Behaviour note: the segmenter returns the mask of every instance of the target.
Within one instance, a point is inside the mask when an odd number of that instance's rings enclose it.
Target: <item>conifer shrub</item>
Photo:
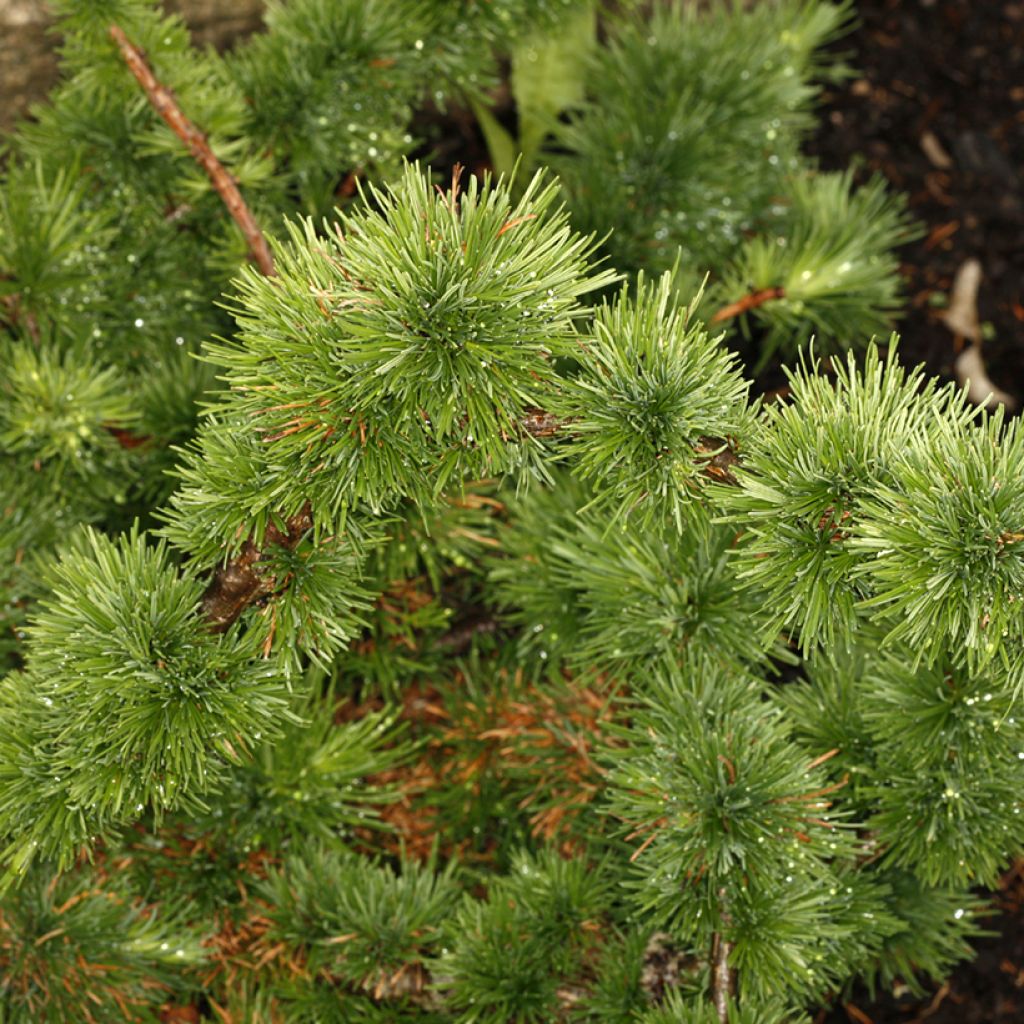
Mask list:
[[[850,25],[851,7],[822,0],[597,5],[589,0],[299,0],[268,4],[266,31],[224,56],[191,50],[183,24],[144,0],[59,0],[64,82],[9,139],[0,192],[0,1018],[11,1021],[114,1021],[782,1024],[801,1021],[855,983],[920,991],[969,955],[1000,874],[1024,846],[1024,730],[1016,703],[1024,673],[1024,438],[1017,424],[901,362],[892,323],[901,303],[894,248],[916,230],[882,182],[820,172],[800,153],[821,82],[846,73],[822,48]],[[774,358],[790,366],[782,394],[756,395],[751,374]],[[468,122],[468,171],[443,156]]]

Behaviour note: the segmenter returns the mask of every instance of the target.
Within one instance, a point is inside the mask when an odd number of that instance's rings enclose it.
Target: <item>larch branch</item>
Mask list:
[[[202,167],[247,241],[252,257],[262,273],[267,276],[273,276],[275,272],[273,258],[266,239],[240,192],[234,177],[227,171],[213,152],[205,136],[183,113],[171,91],[158,80],[149,66],[141,50],[130,41],[120,26],[114,24],[109,27],[109,34],[116,43],[125,62],[145,92],[152,106],[188,149],[191,154]]]

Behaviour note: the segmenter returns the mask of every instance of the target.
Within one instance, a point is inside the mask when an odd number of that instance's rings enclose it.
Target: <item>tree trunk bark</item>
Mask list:
[[[59,38],[51,31],[52,16],[43,0],[0,0],[0,131],[6,131],[26,112],[29,104],[43,100],[58,78],[58,68],[55,50]],[[197,46],[211,44],[222,50],[260,27],[264,0],[164,0],[163,6],[169,11],[181,14],[190,28]]]

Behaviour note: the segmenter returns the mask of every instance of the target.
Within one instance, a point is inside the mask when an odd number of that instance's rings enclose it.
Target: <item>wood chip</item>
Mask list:
[[[949,307],[941,318],[944,324],[956,335],[979,344],[981,339],[981,333],[977,310],[977,297],[982,275],[981,263],[975,259],[969,259],[963,263],[957,271],[952,287]]]
[[[1004,405],[1008,411],[1013,411],[1018,403],[1014,397],[996,386],[989,377],[982,357],[980,345],[971,343],[957,358],[955,365],[955,372],[960,385],[967,385],[969,399],[977,405],[1000,404]]]
[[[921,149],[932,164],[939,169],[949,169],[954,166],[954,162],[944,148],[936,135],[930,131],[924,131],[920,137],[919,141]]]
[[[981,350],[981,331],[977,309],[977,300],[982,274],[982,268],[979,260],[971,259],[964,262],[956,273],[951,291],[950,305],[941,318],[946,327],[955,335],[959,342],[965,339],[971,342],[957,357],[954,368],[958,382],[967,386],[969,399],[976,404],[984,406],[990,403],[1001,404],[1011,411],[1016,408],[1017,402],[1015,398],[995,385],[988,376]]]

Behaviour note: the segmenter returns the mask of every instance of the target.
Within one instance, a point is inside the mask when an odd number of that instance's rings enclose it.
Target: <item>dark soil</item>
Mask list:
[[[1024,403],[1024,2],[981,0],[858,0],[859,28],[836,46],[859,74],[826,96],[821,128],[809,147],[826,169],[841,169],[861,157],[865,176],[878,170],[909,197],[910,209],[923,224],[924,236],[904,249],[902,257],[911,307],[900,327],[904,362],[924,362],[931,373],[953,378],[959,340],[939,321],[940,303],[948,293],[956,270],[969,257],[980,260],[984,274],[977,304],[985,332],[982,354],[993,382]],[[1006,877],[989,927],[995,934],[976,943],[977,956],[921,1000],[892,992],[874,998],[857,990],[849,1002],[821,1012],[817,1024],[1022,1024],[1024,1013],[1024,865]]]
[[[876,993],[874,999],[862,988],[857,988],[849,999],[819,1013],[814,1024],[970,1024],[1021,1024],[1024,1020],[1024,865],[1023,861],[1004,877],[1001,889],[994,897],[993,916],[983,924],[993,934],[975,942],[975,958],[961,965],[945,983],[934,985],[923,998],[914,998],[898,986],[894,992]]]
[[[809,147],[826,169],[841,169],[862,158],[865,177],[878,170],[908,196],[911,211],[924,227],[923,238],[905,247],[902,255],[911,307],[900,326],[904,361],[925,363],[931,373],[951,378],[959,342],[937,317],[958,266],[971,257],[980,260],[984,273],[977,305],[984,332],[983,357],[993,382],[1024,404],[1024,2],[1005,0],[856,0],[859,28],[836,44],[858,75],[826,96],[821,128]]]

